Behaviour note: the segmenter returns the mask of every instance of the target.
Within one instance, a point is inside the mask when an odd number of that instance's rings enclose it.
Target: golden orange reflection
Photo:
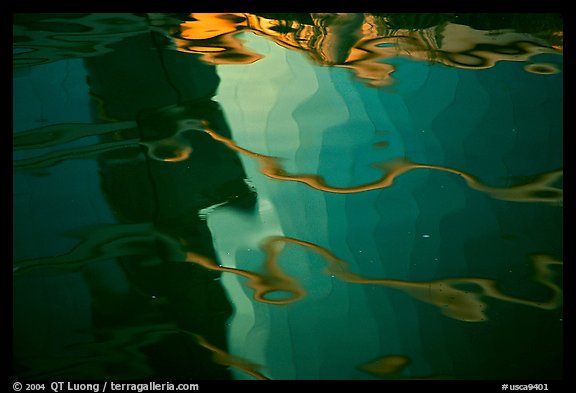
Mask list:
[[[381,378],[409,380],[439,380],[456,379],[452,376],[446,375],[412,376],[414,377],[402,377],[401,374],[406,367],[410,365],[411,361],[409,357],[401,355],[386,355],[366,363],[359,365],[357,368],[362,371],[373,375],[374,376]]]
[[[306,291],[299,282],[282,271],[278,264],[278,258],[286,245],[296,245],[314,252],[322,257],[326,263],[325,273],[345,282],[358,284],[379,285],[399,290],[414,298],[438,307],[445,316],[464,321],[476,322],[488,320],[484,313],[487,306],[482,298],[488,297],[506,302],[544,309],[556,309],[562,302],[562,290],[554,281],[554,272],[550,267],[563,264],[551,256],[540,254],[531,256],[534,269],[534,281],[548,288],[551,293],[550,299],[546,301],[524,299],[505,294],[499,289],[496,281],[491,279],[464,277],[418,282],[390,279],[364,277],[350,271],[347,262],[339,258],[327,249],[313,243],[289,237],[279,236],[270,237],[263,240],[261,247],[265,255],[263,272],[255,272],[244,269],[222,266],[208,257],[186,250],[186,243],[154,230],[151,224],[127,224],[97,227],[86,233],[77,233],[84,240],[64,255],[19,261],[14,263],[13,272],[15,276],[29,273],[41,269],[52,269],[73,271],[82,269],[84,265],[92,262],[114,258],[124,255],[149,255],[149,249],[146,245],[153,241],[160,241],[170,250],[171,260],[181,260],[199,265],[211,270],[234,274],[248,279],[245,284],[254,290],[254,299],[261,302],[278,305],[290,304],[301,299],[306,295]],[[275,293],[285,297],[269,296]]]
[[[221,266],[209,258],[190,251],[186,253],[186,261],[198,264],[208,269],[222,272],[233,273],[248,279],[246,285],[254,290],[254,299],[262,302],[279,305],[292,303],[304,297],[306,293],[298,281],[287,275],[280,269],[277,263],[278,255],[280,251],[274,242],[267,242],[262,246],[266,254],[266,259],[264,265],[264,273],[256,273],[243,269]],[[277,299],[268,296],[275,292],[289,295],[283,298]]]
[[[365,372],[375,375],[379,377],[387,376],[391,374],[395,374],[401,372],[406,366],[410,364],[410,360],[408,357],[400,355],[388,355],[379,358],[367,363],[361,365],[359,369]]]
[[[563,203],[563,190],[552,185],[563,176],[563,170],[558,170],[538,175],[534,180],[528,183],[514,186],[498,188],[485,185],[474,176],[463,171],[443,166],[415,163],[403,158],[392,160],[386,162],[374,164],[375,167],[385,172],[380,179],[361,185],[346,187],[337,187],[328,185],[322,176],[313,174],[288,174],[282,167],[278,158],[255,153],[239,146],[232,140],[218,134],[212,130],[204,122],[204,130],[214,139],[222,143],[234,151],[257,160],[260,165],[260,172],[267,176],[279,180],[301,182],[313,188],[327,192],[346,194],[368,191],[390,187],[398,176],[415,169],[432,169],[450,173],[460,176],[470,188],[487,194],[497,199],[518,202],[542,202],[559,205]]]
[[[157,141],[145,142],[140,142],[140,144],[145,145],[148,149],[147,153],[150,158],[161,161],[170,162],[177,162],[187,160],[193,151],[189,141],[177,135]]]
[[[562,263],[547,255],[533,255],[532,260],[535,272],[534,281],[549,288],[552,294],[548,301],[529,300],[508,295],[499,290],[496,280],[480,278],[452,278],[430,281],[417,282],[391,279],[369,278],[358,275],[349,271],[347,262],[339,258],[327,249],[313,243],[284,236],[274,236],[266,239],[262,244],[262,249],[266,253],[265,273],[261,274],[235,268],[220,266],[209,258],[190,252],[186,252],[186,261],[198,264],[208,269],[240,275],[248,279],[247,285],[255,290],[254,298],[263,302],[277,304],[289,304],[305,296],[305,291],[298,282],[283,273],[277,265],[277,261],[282,244],[289,243],[304,247],[322,256],[327,264],[325,273],[348,283],[380,285],[399,290],[418,300],[438,307],[444,315],[459,320],[470,322],[480,322],[488,319],[485,313],[487,305],[481,298],[488,297],[507,302],[544,309],[556,309],[562,302],[562,290],[553,280],[554,273],[549,267],[553,265],[562,265]],[[292,293],[290,297],[280,300],[266,299],[265,294],[275,292]],[[469,287],[478,288],[478,292],[471,291]]]
[[[184,134],[191,129],[204,131],[215,140],[223,144],[232,150],[258,161],[261,173],[276,180],[299,182],[321,191],[345,194],[369,191],[390,187],[398,176],[416,169],[427,169],[447,172],[461,177],[470,188],[487,194],[496,199],[518,202],[538,202],[561,206],[563,202],[563,189],[553,185],[563,178],[563,169],[537,174],[530,182],[507,187],[492,187],[483,183],[476,177],[464,171],[439,165],[415,163],[405,158],[400,158],[374,164],[372,165],[383,172],[382,177],[374,181],[355,186],[341,187],[328,185],[322,176],[314,174],[289,174],[283,168],[279,158],[260,154],[238,146],[233,140],[220,135],[211,129],[206,121],[194,123],[190,125],[180,126],[175,134],[167,138],[151,141],[142,141],[132,136],[120,136],[113,141],[52,152],[42,155],[13,161],[14,169],[29,169],[50,167],[66,160],[87,158],[118,149],[136,148],[139,144],[147,147],[147,154],[152,159],[169,162],[176,162],[188,159],[193,150],[189,140]],[[14,150],[40,148],[74,140],[81,137],[133,130],[136,125],[132,122],[99,125],[65,124],[28,131],[14,137],[13,145]],[[380,143],[374,146],[379,148],[384,144]]]
[[[222,365],[234,367],[258,380],[268,380],[270,379],[257,370],[263,366],[251,362],[233,355],[217,347],[210,343],[202,336],[194,333],[186,332],[194,337],[198,344],[212,352],[214,362]]]
[[[172,38],[179,51],[201,54],[204,61],[213,64],[250,64],[264,57],[245,49],[241,41],[232,35],[242,30],[245,25],[246,20],[243,14],[225,13],[199,13],[190,15],[196,20],[183,22],[179,27],[180,31],[176,34]]]
[[[429,61],[453,67],[471,69],[481,69],[493,67],[498,61],[526,61],[536,54],[545,53],[563,54],[562,32],[552,32],[547,40],[525,33],[521,33],[510,30],[476,30],[469,26],[449,22],[423,29],[406,28],[398,29],[390,28],[386,16],[358,13],[309,13],[309,21],[281,20],[248,13],[192,13],[189,20],[181,23],[178,30],[170,35],[178,51],[201,54],[205,61],[214,64],[249,64],[264,57],[245,48],[241,39],[235,37],[238,33],[250,32],[266,38],[285,48],[302,52],[319,65],[350,68],[360,79],[375,87],[390,85],[394,83],[392,75],[397,66],[384,61],[399,57],[405,57],[415,60]]]

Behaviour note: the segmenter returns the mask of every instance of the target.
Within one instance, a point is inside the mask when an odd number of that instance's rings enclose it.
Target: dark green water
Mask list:
[[[557,15],[339,14],[19,14],[14,17],[13,140],[13,375],[15,379],[305,379],[309,380],[368,379],[554,380],[563,378],[563,84],[562,19]]]

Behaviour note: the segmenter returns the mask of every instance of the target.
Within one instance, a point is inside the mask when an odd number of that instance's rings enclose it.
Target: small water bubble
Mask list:
[[[423,234],[422,237],[425,238],[430,238],[430,235],[428,234]]]

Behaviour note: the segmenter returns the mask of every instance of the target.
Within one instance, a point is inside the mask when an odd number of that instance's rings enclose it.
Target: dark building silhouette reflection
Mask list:
[[[197,129],[203,121],[222,135],[230,136],[225,119],[217,103],[212,100],[220,81],[214,67],[200,61],[196,55],[178,52],[164,46],[160,35],[153,32],[131,37],[110,45],[111,53],[85,59],[91,92],[94,97],[96,118],[116,121],[137,120],[138,128],[130,131],[139,135],[112,135],[107,138],[140,138],[140,145],[103,154],[99,158],[102,189],[116,217],[123,223],[151,223],[154,229],[186,245],[186,249],[216,260],[209,229],[199,214],[200,210],[221,203],[233,204],[241,209],[251,209],[255,203],[255,193],[245,184],[245,174],[238,155]],[[148,256],[124,256],[119,258],[120,273],[128,279],[131,291],[120,296],[111,296],[115,289],[101,284],[110,272],[110,267],[92,266],[84,273],[93,291],[95,328],[113,328],[117,326],[174,322],[183,332],[166,335],[157,342],[142,349],[155,373],[154,378],[182,378],[227,379],[231,377],[225,365],[218,364],[212,360],[213,353],[200,345],[188,332],[199,335],[218,348],[226,351],[226,322],[233,312],[219,280],[220,273],[177,259],[181,255],[159,240],[150,240]]]
[[[556,188],[563,174],[558,153],[561,61],[541,62],[563,51],[562,19],[551,14],[335,14],[331,13],[289,14],[19,14],[14,18],[14,66],[24,90],[16,118],[26,118],[13,140],[19,150],[43,149],[39,155],[24,151],[14,163],[20,175],[15,214],[22,258],[14,258],[14,374],[17,379],[199,379],[386,378],[522,378],[527,375],[562,378],[562,291],[554,274],[561,263],[561,188]],[[263,251],[273,266],[288,242],[286,277],[230,267]],[[88,73],[94,115],[68,116],[65,110],[88,107],[82,99],[70,105],[74,82],[70,69]],[[260,45],[265,39],[312,62],[302,69],[295,56],[273,72],[261,74],[260,61],[268,57],[275,68],[280,58]],[[290,307],[268,307],[265,290],[285,283],[304,303]],[[275,156],[288,136],[297,148],[291,166],[282,167]],[[391,163],[376,183],[363,165],[397,156],[405,158]],[[256,94],[271,81],[271,87],[304,88],[296,94]],[[62,95],[67,104],[45,117],[46,98]],[[322,181],[333,169],[332,153],[345,158],[342,175]],[[408,175],[384,192],[356,193],[383,187],[411,169],[419,169],[420,178]],[[248,176],[258,187],[259,209],[238,155],[247,163]],[[77,162],[97,157],[101,187],[92,188],[95,162]],[[253,216],[217,208],[221,203],[245,211],[258,210]],[[225,86],[218,98],[229,113],[231,132],[214,94]],[[505,63],[524,61],[542,54],[523,69]],[[355,77],[322,68],[346,67]],[[342,101],[321,112],[315,105]],[[33,67],[59,61],[40,73]],[[259,62],[247,75],[241,66]],[[32,123],[35,111],[45,128]],[[533,258],[535,277],[525,263]],[[36,96],[38,87],[51,93]],[[239,34],[257,35],[257,42]],[[334,113],[338,119],[321,123]]]

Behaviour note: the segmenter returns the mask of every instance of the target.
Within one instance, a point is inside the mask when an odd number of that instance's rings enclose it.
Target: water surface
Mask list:
[[[13,235],[13,377],[29,379],[296,379],[319,380],[350,379],[561,379],[563,366],[562,276],[563,246],[563,29],[561,16],[545,14],[102,14],[15,14],[13,44]]]

